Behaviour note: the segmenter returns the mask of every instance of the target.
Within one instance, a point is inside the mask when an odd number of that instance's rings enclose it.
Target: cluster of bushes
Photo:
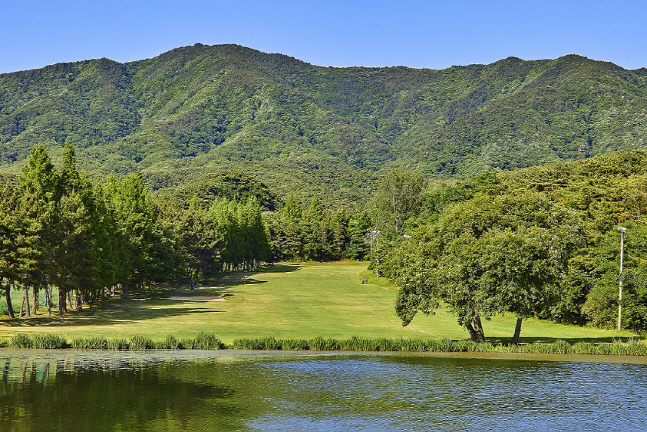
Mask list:
[[[163,341],[154,341],[142,335],[134,335],[127,339],[108,339],[102,336],[92,337],[82,337],[73,339],[71,343],[59,335],[34,335],[18,334],[11,338],[8,347],[22,348],[61,349],[65,348],[88,349],[125,350],[168,349],[223,349],[227,347],[214,334],[201,332],[194,338],[178,339],[171,335],[167,336]]]
[[[69,348],[70,346],[64,338],[58,335],[52,334],[34,335],[32,336],[24,334],[16,334],[9,342],[9,346],[16,348],[28,348],[51,349],[58,349]]]
[[[62,336],[51,334],[30,336],[25,334],[17,334],[9,341],[8,346],[18,348],[62,349],[66,348],[120,350],[173,349],[195,349],[212,350],[217,349],[290,351],[297,350],[332,351],[422,352],[486,352],[509,353],[564,354],[619,355],[647,356],[647,345],[633,338],[626,341],[618,340],[608,343],[577,342],[572,344],[562,340],[548,343],[514,344],[477,343],[469,340],[433,339],[411,339],[367,338],[353,337],[349,339],[339,339],[318,337],[311,339],[277,339],[273,337],[236,339],[231,345],[226,345],[212,333],[201,332],[195,338],[179,339],[169,334],[163,341],[154,341],[141,335],[134,335],[129,339],[109,339],[102,337],[76,338],[69,344]]]

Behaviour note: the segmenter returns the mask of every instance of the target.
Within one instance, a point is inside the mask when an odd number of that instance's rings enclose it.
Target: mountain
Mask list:
[[[175,49],[154,58],[122,64],[106,59],[58,64],[39,69],[0,75],[0,172],[15,172],[35,143],[43,143],[56,158],[67,138],[76,146],[82,167],[97,174],[142,170],[151,185],[157,188],[180,183],[213,171],[235,168],[251,174],[282,194],[294,190],[334,194],[350,200],[363,198],[371,188],[380,170],[398,166],[441,177],[469,177],[492,168],[506,170],[598,155],[622,149],[644,148],[647,131],[647,69],[627,70],[613,64],[571,55],[552,60],[525,61],[511,57],[489,65],[458,66],[443,70],[400,68],[342,68],[318,67],[281,54],[268,54],[235,45],[197,45]]]

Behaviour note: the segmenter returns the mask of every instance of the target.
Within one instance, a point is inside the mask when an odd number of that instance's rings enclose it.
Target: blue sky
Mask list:
[[[394,66],[399,65],[440,69],[455,65],[492,62],[510,56],[531,59],[553,58],[572,53],[616,63],[628,69],[647,67],[647,1],[505,1],[501,0],[461,1],[336,1],[263,1],[233,0],[225,1],[185,0],[166,1],[116,0],[62,0],[54,1],[18,0],[5,2],[0,9],[3,17],[0,29],[0,73],[42,67],[48,64],[104,57],[123,62],[148,58],[177,47],[199,43],[210,44],[235,43],[267,52],[283,53],[316,65],[329,66]]]

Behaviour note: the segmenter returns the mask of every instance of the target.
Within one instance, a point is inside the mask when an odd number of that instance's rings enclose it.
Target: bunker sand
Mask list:
[[[171,300],[178,301],[225,301],[224,297],[220,296],[172,296],[165,299]]]

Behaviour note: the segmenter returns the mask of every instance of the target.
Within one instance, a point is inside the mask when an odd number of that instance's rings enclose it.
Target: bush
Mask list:
[[[168,335],[163,342],[161,342],[158,346],[158,348],[163,349],[170,349],[174,350],[177,349],[183,349],[183,346],[180,340],[176,339],[173,335]]]
[[[193,349],[194,340],[192,339],[180,339],[179,341],[179,345],[181,348],[182,349]]]
[[[208,333],[200,332],[193,340],[191,348],[194,349],[224,349],[225,345],[212,333]]]
[[[321,337],[316,338],[309,341],[309,345],[312,350],[317,350],[321,351],[330,350],[340,350],[340,345],[338,341],[334,339],[325,339]]]
[[[123,339],[116,339],[114,340],[109,340],[108,343],[108,348],[114,350],[123,350],[128,349],[130,348],[130,344],[127,340]]]
[[[281,340],[280,342],[283,350],[309,350],[310,348],[308,341],[303,339],[289,339],[285,340]]]
[[[28,335],[24,334],[17,334],[11,338],[9,345],[10,347],[19,348],[32,348],[33,342],[32,344],[32,340]]]
[[[234,340],[233,347],[235,349],[260,350],[282,350],[282,343],[272,337],[267,338],[240,339]]]
[[[72,342],[72,347],[82,349],[109,349],[110,347],[109,341],[105,337],[97,336],[99,337],[81,338],[75,338]]]
[[[342,350],[359,351],[395,351],[400,344],[396,340],[392,340],[383,338],[361,338],[354,336],[351,339],[340,341],[340,347]]]
[[[132,335],[130,342],[130,350],[137,350],[154,349],[155,345],[153,341],[141,335]]]
[[[47,349],[59,349],[66,348],[69,346],[66,340],[61,336],[53,334],[44,334],[40,335],[34,335],[32,339],[32,345],[34,348]]]

